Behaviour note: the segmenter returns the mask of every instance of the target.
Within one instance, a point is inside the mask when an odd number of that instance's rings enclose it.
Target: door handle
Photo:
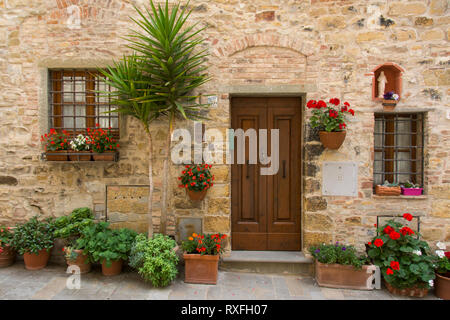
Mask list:
[[[246,160],[246,166],[247,164],[246,169],[246,179],[249,179],[249,166],[248,168],[249,164],[249,160]]]
[[[284,160],[282,161],[283,165],[283,178],[286,178],[286,160]]]

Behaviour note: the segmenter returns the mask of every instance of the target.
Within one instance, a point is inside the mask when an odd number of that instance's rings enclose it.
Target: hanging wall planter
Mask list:
[[[178,187],[186,188],[186,192],[191,200],[196,201],[200,201],[204,199],[206,195],[209,188],[213,186],[213,182],[215,178],[214,175],[211,174],[210,169],[213,165],[203,164],[196,165],[186,165],[184,171],[183,169],[182,174],[178,179],[181,183]]]
[[[321,142],[325,148],[331,149],[335,150],[340,148],[344,141],[346,136],[346,131],[332,132],[320,131],[319,133],[319,137]]]
[[[310,119],[311,128],[319,128],[319,138],[324,147],[335,150],[340,148],[344,141],[346,136],[346,131],[347,123],[346,115],[348,113],[354,116],[354,110],[349,108],[351,106],[347,101],[342,104],[338,98],[331,98],[328,103],[322,100],[317,101],[313,100],[308,101],[307,107],[312,110],[312,115]]]
[[[204,200],[205,197],[207,193],[207,189],[201,190],[203,191],[199,191],[189,190],[187,188],[187,193],[190,199],[194,201],[200,201]]]

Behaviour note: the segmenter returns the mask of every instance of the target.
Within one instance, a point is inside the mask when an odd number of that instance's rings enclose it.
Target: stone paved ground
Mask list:
[[[18,261],[11,267],[0,269],[0,300],[20,299],[91,300],[169,300],[204,300],[239,300],[244,299],[279,300],[288,300],[292,299],[301,300],[336,300],[390,300],[405,299],[405,297],[393,296],[386,289],[370,291],[347,290],[318,287],[313,278],[293,275],[277,275],[231,272],[219,271],[218,285],[203,285],[187,284],[183,282],[183,271],[179,274],[178,278],[168,287],[161,289],[155,288],[141,280],[138,274],[127,269],[120,275],[112,277],[103,277],[99,266],[94,267],[93,271],[86,275],[82,275],[80,290],[71,290],[66,288],[66,281],[68,277],[63,266],[51,264],[43,270],[35,271],[29,271],[24,268],[23,262]],[[437,299],[431,291],[425,299]]]

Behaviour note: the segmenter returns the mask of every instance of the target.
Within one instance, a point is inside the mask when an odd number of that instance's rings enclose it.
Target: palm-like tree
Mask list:
[[[118,112],[135,117],[144,125],[149,141],[149,181],[150,185],[149,198],[149,237],[151,237],[151,232],[153,182],[152,173],[153,156],[152,149],[152,138],[150,132],[150,123],[163,116],[168,118],[168,130],[164,163],[163,168],[163,184],[161,222],[161,233],[166,233],[168,182],[170,178],[168,164],[170,153],[172,133],[175,119],[196,120],[205,119],[201,114],[201,109],[208,105],[196,102],[199,96],[191,93],[210,79],[206,72],[206,49],[198,50],[195,49],[205,41],[198,35],[204,28],[195,29],[198,23],[186,27],[186,22],[192,11],[187,10],[189,1],[182,9],[178,3],[170,10],[167,0],[163,9],[158,3],[158,7],[150,0],[150,8],[145,8],[145,13],[135,6],[140,19],[131,18],[139,27],[140,31],[135,31],[126,38],[130,43],[129,47],[137,53],[124,58],[101,73],[107,78],[106,82],[118,91],[109,93],[112,97],[112,102],[119,107],[112,112]]]
[[[189,2],[181,9],[179,3],[170,10],[167,0],[163,9],[160,5],[156,8],[152,0],[150,0],[150,8],[145,8],[145,13],[135,7],[141,19],[133,20],[140,27],[140,31],[135,31],[130,35],[131,43],[130,48],[140,53],[142,71],[149,75],[150,85],[147,97],[142,97],[140,101],[151,102],[157,101],[164,106],[165,114],[168,118],[168,128],[165,157],[163,167],[163,188],[162,192],[161,233],[165,234],[166,228],[168,183],[170,176],[168,165],[171,145],[171,137],[175,119],[179,118],[187,120],[199,120],[204,118],[201,114],[201,110],[208,105],[196,102],[199,96],[191,93],[210,79],[206,72],[207,67],[205,65],[207,55],[206,50],[194,50],[206,40],[198,36],[204,28],[195,29],[198,23],[189,26],[185,26],[191,11],[187,10]]]

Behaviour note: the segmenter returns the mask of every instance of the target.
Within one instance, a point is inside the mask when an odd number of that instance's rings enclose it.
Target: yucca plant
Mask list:
[[[100,71],[108,80],[105,81],[118,91],[111,93],[113,102],[119,106],[114,112],[118,112],[135,117],[142,123],[147,133],[150,145],[149,158],[149,222],[151,226],[153,185],[152,174],[152,138],[150,132],[150,123],[164,115],[168,120],[168,129],[163,172],[162,210],[161,215],[161,233],[165,234],[166,228],[168,183],[170,179],[168,164],[171,145],[171,138],[175,119],[179,118],[187,120],[200,120],[205,118],[201,113],[201,109],[208,106],[197,102],[199,96],[191,93],[210,79],[206,73],[206,49],[196,50],[204,41],[198,34],[205,28],[196,29],[197,23],[186,27],[186,22],[192,11],[188,9],[189,1],[182,9],[179,3],[170,10],[167,0],[163,9],[159,3],[157,8],[151,0],[150,8],[146,7],[143,11],[134,6],[140,19],[130,18],[136,23],[140,30],[135,30],[126,38],[130,43],[129,47],[136,53],[124,58],[105,71]],[[149,237],[153,236],[149,226]]]

